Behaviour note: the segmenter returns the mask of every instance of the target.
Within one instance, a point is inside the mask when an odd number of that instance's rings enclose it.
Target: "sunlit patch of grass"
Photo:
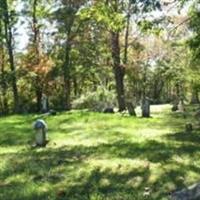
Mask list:
[[[184,133],[185,122],[194,122],[193,113],[193,109],[188,107],[189,112],[185,118],[181,113],[171,113],[170,109],[170,105],[151,106],[152,113],[151,118],[145,119],[140,117],[131,117],[117,113],[118,114],[107,114],[84,111],[74,111],[59,113],[55,116],[27,115],[22,116],[18,115],[2,117],[0,121],[0,141],[1,145],[0,150],[0,199],[9,200],[30,200],[34,199],[41,200],[62,200],[66,199],[75,200],[142,200],[146,198],[153,200],[166,199],[170,192],[194,183],[200,180],[200,149],[199,145],[200,139],[198,130],[194,130],[191,134]],[[30,145],[34,138],[34,132],[32,129],[32,124],[36,118],[43,118],[47,121],[50,141],[46,148],[32,149]],[[138,116],[140,115],[140,111],[137,107]]]

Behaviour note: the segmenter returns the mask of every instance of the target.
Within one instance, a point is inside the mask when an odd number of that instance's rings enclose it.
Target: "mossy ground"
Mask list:
[[[184,133],[184,127],[186,122],[196,123],[192,112],[193,108],[187,107],[188,112],[185,118],[179,113],[171,113],[169,105],[152,106],[152,117],[147,119],[130,117],[125,115],[117,114],[111,114],[95,113],[84,111],[75,111],[60,113],[55,116],[48,116],[44,117],[48,124],[50,142],[46,148],[42,148],[32,149],[30,144],[33,138],[32,124],[34,120],[41,116],[33,115],[19,115],[3,117],[0,120],[0,199],[5,200],[99,200],[138,200],[149,199],[156,200],[167,199],[170,192],[194,183],[200,181],[200,132],[197,128],[191,133]]]

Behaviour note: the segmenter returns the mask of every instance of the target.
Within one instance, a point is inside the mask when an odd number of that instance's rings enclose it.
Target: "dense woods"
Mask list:
[[[133,108],[149,98],[152,104],[171,103],[175,105],[182,101],[190,103],[199,103],[200,78],[199,61],[200,46],[199,1],[171,1],[113,0],[107,1],[81,0],[2,0],[0,7],[0,114],[16,113],[41,112],[44,98],[47,102],[48,109],[65,110],[87,108],[94,111],[102,111],[108,107],[118,107],[118,111],[125,111],[131,104]]]

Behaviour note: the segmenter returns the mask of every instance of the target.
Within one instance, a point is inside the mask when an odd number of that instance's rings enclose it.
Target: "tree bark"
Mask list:
[[[32,18],[33,22],[32,20],[33,25],[32,23],[33,35],[33,44],[37,57],[37,61],[39,64],[39,53],[40,55],[39,48],[39,41],[40,43],[39,37],[40,39],[39,35],[39,31],[37,17],[37,10],[38,0],[34,0],[33,5],[33,9]]]
[[[32,13],[32,21],[33,39],[33,45],[34,51],[36,58],[35,64],[36,66],[40,64],[40,31],[38,27],[37,12],[38,0],[34,0],[33,2]],[[43,88],[43,84],[41,82],[41,78],[37,75],[35,84],[35,88],[36,102],[37,112],[41,112],[42,110],[42,102]]]
[[[8,106],[7,91],[7,86],[6,81],[4,67],[5,69],[5,57],[3,48],[2,47],[0,48],[1,54],[0,60],[1,76],[1,81],[2,97],[2,114],[7,114],[8,112]]]
[[[115,77],[116,87],[117,97],[119,109],[120,112],[126,109],[125,101],[124,88],[124,80],[125,70],[123,66],[121,65],[120,60],[120,54],[119,37],[119,33],[117,32],[112,31],[111,34],[111,47],[112,51],[113,67]]]
[[[77,80],[75,75],[73,78],[73,84],[74,96],[77,97],[78,95],[78,85]]]
[[[3,40],[4,39],[0,38],[0,66],[1,78],[1,86],[2,100],[1,104],[2,110],[2,114],[7,114],[8,112],[8,108],[7,91],[7,87],[5,73],[5,61],[6,63],[5,53],[4,49]],[[0,21],[0,35],[1,35],[0,37],[3,35],[2,21]]]
[[[124,56],[123,61],[124,65],[126,65],[128,60],[128,48],[129,44],[128,46],[129,32],[130,24],[130,20],[131,14],[130,16],[131,1],[129,0],[128,9],[127,17],[126,22],[126,28],[125,35],[124,46],[125,44],[124,51]]]
[[[71,92],[70,75],[70,58],[71,44],[70,46],[69,41],[66,41],[65,56],[65,60],[63,64],[63,74],[64,84],[63,88],[64,96],[64,103],[63,105],[65,110],[70,110],[71,108],[70,98]],[[68,35],[69,37],[69,34]]]
[[[190,103],[193,104],[199,104],[200,103],[198,91],[196,88],[193,88],[192,91],[192,95]]]
[[[12,30],[11,26],[12,26],[10,22],[10,18],[8,8],[7,0],[5,0],[3,1],[4,5],[4,20],[5,34],[7,47],[8,51],[10,67],[12,74],[12,80],[11,78],[13,94],[14,102],[14,112],[18,113],[20,111],[19,104],[19,98],[17,85],[16,70],[14,59],[13,48],[13,39]]]
[[[116,89],[119,112],[121,112],[125,110],[126,108],[125,96],[124,89],[124,80],[125,70],[123,66],[121,65],[120,52],[119,36],[119,32],[117,31],[112,30],[110,31],[111,37],[111,49],[113,64],[113,70],[114,72]],[[118,0],[116,0],[112,2],[113,9],[114,9],[116,13],[118,10]],[[108,7],[109,1],[106,1],[105,3]],[[127,57],[126,55],[123,56]],[[127,53],[126,51],[125,55]]]
[[[160,80],[155,77],[154,80],[155,78],[153,88],[153,99],[156,104],[162,103],[160,101],[162,91],[164,87],[164,81],[162,80]]]
[[[37,87],[35,93],[36,91],[36,99],[37,103],[36,101],[37,108],[37,112],[40,112],[42,109],[41,110],[42,106],[42,89],[39,87]]]

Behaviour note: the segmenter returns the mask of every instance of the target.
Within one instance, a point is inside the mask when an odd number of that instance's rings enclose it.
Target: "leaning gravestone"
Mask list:
[[[104,113],[114,113],[114,109],[112,107],[108,107],[104,109],[103,112]]]
[[[131,102],[127,102],[127,106],[128,112],[130,116],[136,116],[135,107],[135,105]]]
[[[35,131],[35,140],[36,146],[45,147],[47,143],[47,125],[45,121],[41,119],[37,119],[34,123],[33,127]]]
[[[187,133],[191,133],[193,129],[193,127],[191,123],[186,123],[185,128],[185,132]]]
[[[170,109],[174,112],[178,110],[179,98],[178,97],[174,97],[174,99],[172,103],[172,109]]]
[[[43,94],[41,102],[42,104],[42,113],[46,113],[48,110],[48,100],[47,96]]]
[[[141,107],[142,111],[142,117],[150,117],[150,99],[146,97],[144,98],[143,98]]]

